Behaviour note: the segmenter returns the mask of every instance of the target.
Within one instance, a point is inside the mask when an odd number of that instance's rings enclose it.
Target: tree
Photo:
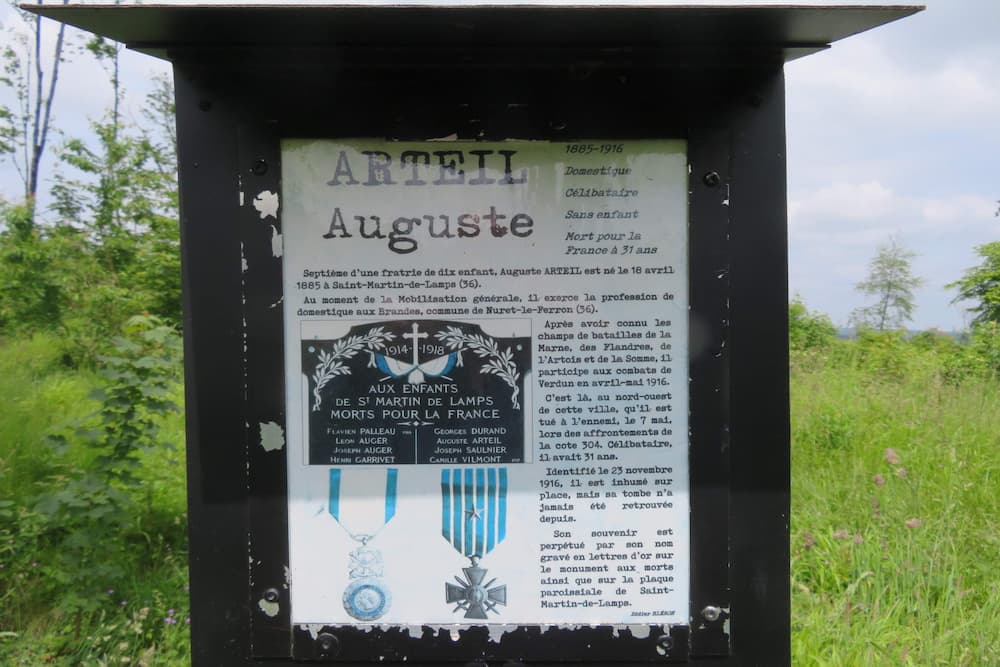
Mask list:
[[[893,237],[888,242],[879,246],[876,255],[871,261],[867,279],[858,283],[855,288],[866,295],[876,297],[874,304],[855,310],[851,316],[851,321],[860,328],[873,329],[879,331],[901,328],[903,324],[911,319],[915,308],[913,291],[923,284],[923,280],[912,275],[910,263],[915,254],[898,243]]]
[[[103,118],[91,123],[92,136],[66,139],[57,149],[58,162],[50,191],[51,207],[44,223],[36,224],[30,204],[7,206],[0,200],[0,334],[57,330],[71,363],[97,364],[109,341],[128,318],[144,311],[174,324],[181,321],[181,303],[175,134],[169,114],[173,114],[171,81],[163,78],[147,99],[140,125],[127,122],[119,104],[114,103]],[[107,69],[117,101],[122,95],[117,66],[118,47],[100,42],[87,45]]]
[[[46,60],[43,55],[43,20],[40,16],[30,17],[26,12],[19,12],[27,31],[7,31],[12,38],[0,53],[3,61],[3,72],[0,76],[0,87],[10,88],[16,100],[13,109],[0,104],[0,154],[10,154],[24,185],[24,196],[30,220],[33,224],[40,175],[40,165],[45,152],[52,123],[52,111],[65,44],[65,24],[59,23],[52,54],[48,59],[48,78],[46,82]]]
[[[94,139],[68,139],[59,151],[60,165],[51,190],[54,213],[58,216],[55,229],[75,231],[84,254],[73,264],[73,279],[79,287],[68,294],[70,306],[62,323],[65,339],[73,346],[75,358],[85,363],[102,355],[101,349],[128,316],[145,311],[177,324],[181,318],[181,307],[176,188],[172,144],[133,125],[115,121],[112,109],[102,121],[91,123]]]
[[[985,324],[991,322],[1000,323],[1000,241],[980,245],[975,250],[983,260],[981,265],[968,269],[962,278],[945,286],[949,288],[957,288],[959,292],[953,303],[960,301],[972,301],[977,303],[969,311],[975,314],[973,326]]]

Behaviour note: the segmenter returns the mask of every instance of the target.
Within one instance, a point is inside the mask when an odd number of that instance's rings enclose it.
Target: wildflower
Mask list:
[[[185,617],[185,624],[190,625],[191,619],[190,621],[190,617]]]
[[[833,535],[834,538],[844,540],[848,539],[850,537],[849,532],[845,529],[840,529],[835,531]]]
[[[31,565],[32,568],[36,568],[40,565],[39,564],[37,561],[33,561],[31,564]]]
[[[906,526],[912,529],[919,528],[922,524],[921,519],[917,518],[911,518],[904,522]]]
[[[854,537],[853,541],[855,545],[861,545],[864,541],[863,535],[857,534]]]
[[[121,607],[123,607],[127,606],[127,601],[123,600],[121,600],[119,604],[120,604]]]
[[[884,457],[886,461],[891,465],[898,465],[901,463],[901,459],[897,452],[892,448],[887,448],[884,453]]]
[[[107,591],[107,595],[113,595],[114,591],[113,589],[108,589]]]
[[[170,616],[166,616],[168,617],[164,617],[164,623],[166,624],[170,624],[172,625],[177,623],[177,620]]]
[[[884,486],[885,482],[885,478],[881,474],[877,474],[873,477],[873,481],[876,486],[880,487]]]
[[[813,534],[809,531],[804,531],[802,534],[802,544],[804,549],[808,550],[815,546],[817,542]]]
[[[175,613],[175,609],[172,608],[167,610],[167,615],[172,617]]]
[[[907,478],[907,470],[903,467],[898,467],[895,472],[897,476],[903,479]]]

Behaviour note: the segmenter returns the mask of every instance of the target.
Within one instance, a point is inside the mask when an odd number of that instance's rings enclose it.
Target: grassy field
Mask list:
[[[804,358],[792,368],[792,646],[795,665],[1000,665],[1000,403],[997,382],[970,379],[958,384],[945,382],[932,355],[912,354],[891,365],[860,363],[849,354],[840,363]]]
[[[1000,388],[995,381],[972,375],[958,381],[935,352],[893,347],[873,352],[845,342],[830,352],[795,354],[792,372],[792,647],[795,665],[1000,665]],[[89,394],[102,381],[95,373],[64,368],[55,340],[43,337],[28,341],[0,343],[0,572],[0,665],[186,665],[188,644],[184,474],[181,417],[174,413],[163,422],[162,439],[179,447],[160,446],[144,455],[138,482],[129,488],[131,516],[119,538],[95,548],[94,568],[104,561],[116,563],[121,571],[113,585],[100,585],[102,571],[67,571],[59,552],[66,532],[38,509],[41,498],[56,494],[92,462],[93,452],[77,445],[60,456],[45,444],[45,435],[97,409]]]
[[[165,444],[143,456],[141,478],[131,491],[133,513],[116,540],[95,546],[87,569],[66,566],[62,553],[67,531],[36,509],[42,500],[59,493],[91,463],[95,453],[78,445],[59,455],[46,444],[46,435],[93,412],[99,405],[89,396],[100,381],[96,373],[63,368],[59,342],[47,336],[27,341],[0,343],[0,524],[0,665],[186,665],[189,644],[185,498],[182,420],[179,413],[168,417],[161,432]],[[109,585],[102,567],[108,565],[122,572]]]

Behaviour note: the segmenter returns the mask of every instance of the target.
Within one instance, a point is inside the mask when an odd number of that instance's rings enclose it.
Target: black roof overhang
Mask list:
[[[22,8],[123,43],[132,49],[168,59],[181,52],[235,52],[284,50],[288,52],[315,53],[319,50],[381,47],[432,52],[458,49],[515,52],[547,50],[586,52],[622,50],[665,51],[711,61],[786,61],[823,50],[833,42],[921,11],[922,7],[895,5],[863,6],[770,5],[766,6],[682,5],[628,2],[570,5],[541,2],[503,5],[466,2],[397,4],[367,3],[308,5],[289,3],[247,5],[214,3],[121,5],[109,3],[52,5],[25,4]]]

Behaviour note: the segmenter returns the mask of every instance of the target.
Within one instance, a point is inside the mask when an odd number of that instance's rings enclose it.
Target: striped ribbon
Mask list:
[[[386,472],[385,505],[383,526],[393,518],[396,512],[397,494],[397,485],[398,469],[388,468]],[[329,512],[337,522],[341,524],[341,508],[340,497],[341,469],[330,469]]]
[[[442,509],[442,535],[458,551],[467,557],[476,556],[483,557],[506,537],[507,495],[508,482],[506,468],[467,468],[463,469],[443,469],[441,479]]]

